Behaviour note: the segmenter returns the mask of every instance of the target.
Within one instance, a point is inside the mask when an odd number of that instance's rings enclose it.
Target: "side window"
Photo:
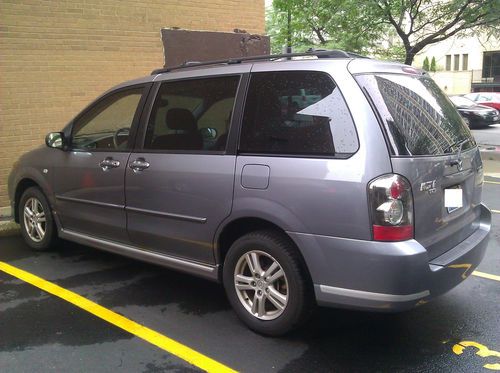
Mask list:
[[[121,91],[104,98],[96,104],[79,118],[74,124],[72,132],[72,147],[78,149],[96,149],[119,150],[126,150],[130,131],[137,108],[143,93],[143,87]]]
[[[298,155],[327,155],[342,154],[347,155],[356,152],[358,148],[358,140],[353,121],[342,96],[335,84],[327,74],[319,72],[279,72],[253,73],[251,80],[244,115],[239,151],[253,153],[268,153]]]
[[[208,78],[168,82],[162,84],[155,100],[149,120],[144,143],[144,149],[176,151],[225,151],[226,144],[233,107],[239,81],[239,76],[229,76],[225,77]]]

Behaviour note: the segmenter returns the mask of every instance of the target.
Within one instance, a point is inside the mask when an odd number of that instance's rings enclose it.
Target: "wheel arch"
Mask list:
[[[17,183],[15,188],[14,197],[14,210],[12,213],[16,222],[19,223],[19,205],[22,195],[28,188],[32,187],[36,187],[40,189],[47,199],[50,207],[52,205],[51,201],[50,196],[47,192],[47,190],[44,186],[44,184],[40,182],[37,178],[30,176],[25,176],[20,179]]]
[[[312,285],[312,282],[310,272],[304,257],[299,247],[289,234],[281,227],[277,224],[267,219],[255,216],[246,216],[236,218],[223,225],[216,236],[214,248],[215,260],[219,267],[219,278],[220,280],[225,257],[231,246],[238,238],[248,233],[260,230],[272,230],[278,232],[288,239],[290,243],[295,249],[299,256],[304,269]]]

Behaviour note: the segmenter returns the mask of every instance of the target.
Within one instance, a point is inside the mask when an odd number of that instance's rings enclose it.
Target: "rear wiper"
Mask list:
[[[460,154],[462,149],[462,148],[464,144],[470,141],[470,139],[464,139],[466,140],[458,141],[454,143],[445,149],[451,151],[452,149],[453,148],[458,146],[459,152]]]
[[[450,151],[453,146],[459,146],[457,156],[457,158],[449,162],[450,166],[458,166],[458,170],[461,171],[462,171],[462,161],[461,157],[462,149],[463,145],[470,141],[470,139],[466,139],[464,140],[456,143],[450,146]]]

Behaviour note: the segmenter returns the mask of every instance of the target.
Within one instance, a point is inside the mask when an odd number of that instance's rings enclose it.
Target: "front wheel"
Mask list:
[[[32,249],[39,250],[46,250],[55,244],[57,239],[56,227],[54,222],[49,204],[46,198],[40,189],[36,187],[30,187],[22,194],[19,205],[19,212],[21,232],[25,241]]]
[[[309,278],[296,249],[288,238],[279,233],[272,231],[258,231],[247,234],[235,241],[231,247],[225,259],[223,277],[225,290],[231,304],[240,319],[254,331],[267,335],[276,336],[284,334],[294,329],[305,321],[313,306],[313,298]]]

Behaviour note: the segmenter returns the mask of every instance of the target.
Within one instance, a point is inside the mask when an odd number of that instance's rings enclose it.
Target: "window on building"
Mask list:
[[[460,55],[459,54],[455,54],[454,57],[454,71],[459,71],[459,70]]]
[[[446,55],[446,71],[450,71],[451,69],[451,55]]]
[[[468,54],[463,54],[462,57],[462,70],[466,71],[467,69],[468,71]]]
[[[494,78],[500,76],[500,51],[492,51],[490,52],[484,52],[483,57],[483,61],[482,78]]]
[[[329,155],[352,154],[358,150],[358,139],[351,116],[344,100],[338,88],[327,74],[318,72],[294,71],[292,72],[276,72],[256,73],[252,75],[245,108],[239,149],[241,152],[292,155]]]

